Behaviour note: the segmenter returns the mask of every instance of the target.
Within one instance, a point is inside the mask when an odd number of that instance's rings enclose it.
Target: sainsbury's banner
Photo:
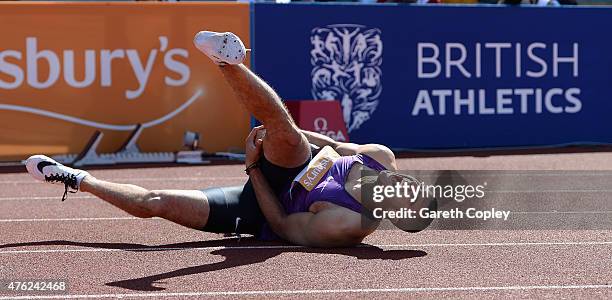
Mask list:
[[[612,123],[608,120],[612,107],[612,40],[606,38],[612,25],[612,8],[565,8],[448,6],[344,5],[283,5],[255,4],[254,53],[253,62],[255,70],[274,86],[282,96],[288,99],[333,99],[340,101],[351,141],[359,143],[377,142],[399,149],[455,149],[501,147],[520,147],[612,142]]]
[[[203,138],[202,145],[208,151],[223,151],[233,147],[242,147],[249,125],[247,113],[238,103],[217,67],[207,58],[193,47],[192,40],[195,33],[202,29],[236,32],[249,46],[249,4],[182,4],[168,5],[161,3],[0,3],[0,34],[2,41],[0,48],[0,160],[21,159],[32,153],[78,153],[95,130],[101,130],[106,134],[100,147],[101,152],[114,152],[139,122],[145,128],[138,144],[143,151],[175,151],[181,149],[183,133],[187,130],[199,132]]]

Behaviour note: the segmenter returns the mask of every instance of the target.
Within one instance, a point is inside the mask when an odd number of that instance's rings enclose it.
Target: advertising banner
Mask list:
[[[349,142],[347,131],[345,124],[342,117],[340,105],[337,101],[332,101],[293,100],[286,101],[286,105],[297,125],[302,129],[319,133],[327,136],[339,142]]]
[[[358,143],[383,143],[395,149],[459,149],[501,147],[532,147],[612,142],[612,124],[608,116],[612,108],[612,41],[604,37],[612,26],[611,8],[558,8],[516,7],[364,5],[273,5],[257,3],[254,16],[254,69],[286,99],[334,99],[340,102],[351,141]]]
[[[105,135],[99,150],[103,152],[114,152],[138,124],[143,124],[144,130],[138,144],[143,151],[175,151],[181,149],[183,134],[187,130],[200,133],[202,146],[209,151],[226,151],[230,148],[242,146],[249,127],[248,115],[238,102],[217,67],[192,45],[193,36],[200,30],[227,31],[236,32],[249,47],[249,4],[223,3],[207,4],[123,3],[0,3],[0,34],[2,41],[0,48],[0,160],[22,159],[33,153],[59,154],[64,153],[78,153],[95,130],[102,130]]]

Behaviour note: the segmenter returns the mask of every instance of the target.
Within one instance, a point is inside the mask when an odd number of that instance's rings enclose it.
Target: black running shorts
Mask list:
[[[238,186],[204,189],[203,191],[207,198],[210,209],[208,221],[202,231],[218,233],[234,233],[259,235],[266,220],[257,202],[254,189],[250,180],[243,186]],[[295,168],[284,168],[273,164],[263,157],[260,160],[260,169],[278,198],[288,189],[292,181],[310,161],[310,158],[302,165]]]

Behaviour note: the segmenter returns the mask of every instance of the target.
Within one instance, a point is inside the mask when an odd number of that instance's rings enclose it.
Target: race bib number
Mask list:
[[[292,186],[297,182],[304,187],[307,191],[311,191],[317,184],[321,179],[331,168],[333,164],[337,159],[341,157],[333,148],[329,146],[324,146],[320,151],[301,172],[297,175],[293,181]]]

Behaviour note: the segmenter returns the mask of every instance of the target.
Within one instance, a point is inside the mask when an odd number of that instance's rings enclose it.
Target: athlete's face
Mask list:
[[[406,197],[406,190],[402,190],[402,194],[397,194],[396,197],[387,197],[380,203],[385,210],[392,210],[397,211],[403,209],[410,209],[417,212],[421,209],[429,206],[432,199],[425,199]],[[379,173],[377,184],[387,186],[407,188],[420,184],[420,182],[413,177],[386,170]],[[431,219],[424,220],[417,218],[412,219],[389,219],[394,225],[400,229],[407,231],[418,231],[424,229],[431,221]],[[418,213],[414,215],[418,216]]]
[[[386,170],[384,170],[380,172],[378,176],[378,180],[379,184],[389,186],[396,186],[397,183],[401,183],[400,184],[407,179],[404,175],[392,171]]]
[[[378,176],[377,183],[379,185],[394,187],[395,193],[397,197],[386,197],[384,201],[381,203],[385,208],[389,209],[393,209],[410,208],[411,204],[410,199],[402,196],[404,187],[408,187],[415,184],[414,179],[402,174],[397,173],[392,171],[385,170],[380,172]],[[399,186],[400,190],[396,190]]]

